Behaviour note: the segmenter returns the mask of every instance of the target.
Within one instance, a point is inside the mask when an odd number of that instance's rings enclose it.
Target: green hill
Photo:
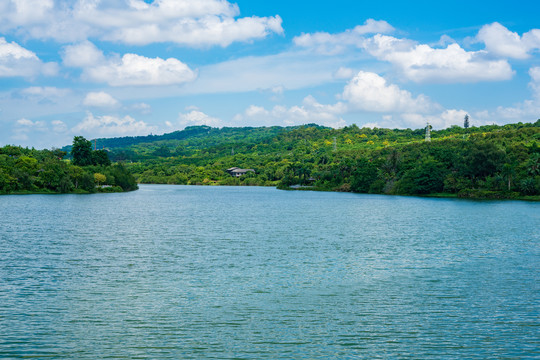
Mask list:
[[[297,127],[224,128],[192,127],[180,132],[162,135],[155,141],[138,143],[125,147],[110,147],[111,160],[128,161],[126,165],[140,183],[242,185],[278,186],[287,189],[292,185],[320,190],[419,195],[447,195],[471,197],[513,198],[540,194],[539,162],[540,120],[535,123],[522,123],[499,126],[493,125],[466,129],[456,126],[438,131],[432,131],[430,143],[425,141],[425,129],[396,129],[360,128],[354,125],[340,129],[332,129],[311,124]],[[254,169],[256,173],[250,173],[238,178],[230,176],[225,170],[232,167]],[[109,139],[111,144],[119,144],[118,139]]]
[[[255,185],[333,191],[349,191],[366,193],[435,196],[454,196],[478,198],[519,198],[538,199],[540,194],[540,119],[534,123],[520,123],[501,126],[494,125],[464,129],[458,126],[431,132],[431,141],[425,142],[425,129],[402,129],[360,128],[354,124],[339,130],[311,124],[292,127],[251,127],[218,129],[205,126],[195,126],[168,134],[106,139],[97,139],[98,148],[105,148],[110,159],[123,164],[140,183],[219,185]],[[255,170],[239,177],[233,177],[226,170],[233,167]]]

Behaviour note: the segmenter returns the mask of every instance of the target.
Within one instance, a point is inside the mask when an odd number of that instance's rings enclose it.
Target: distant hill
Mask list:
[[[243,140],[247,138],[254,139],[261,139],[271,137],[283,132],[288,132],[303,127],[313,127],[321,129],[329,128],[315,124],[309,124],[301,126],[282,127],[278,126],[268,127],[235,127],[213,128],[209,126],[190,126],[182,130],[172,132],[161,135],[132,136],[109,138],[103,138],[91,139],[92,143],[96,142],[99,149],[104,148],[108,149],[127,148],[135,145],[155,143],[170,140],[186,140],[196,138],[205,138],[214,144],[218,142]],[[66,145],[61,149],[69,153],[71,150],[71,145]]]
[[[105,147],[112,162],[122,161],[140,183],[219,185],[258,185],[317,189],[324,190],[415,195],[443,194],[453,196],[488,198],[517,198],[527,196],[540,200],[540,119],[534,123],[522,123],[464,128],[459,126],[431,131],[431,141],[425,141],[425,129],[360,128],[354,124],[338,130],[314,124],[289,127],[265,127],[215,128],[204,126],[195,126],[167,134],[106,139],[97,139],[98,148]],[[240,177],[232,177],[226,170],[232,167],[255,170]]]

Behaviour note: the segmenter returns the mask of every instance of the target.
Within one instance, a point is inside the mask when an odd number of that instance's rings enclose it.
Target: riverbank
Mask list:
[[[437,193],[420,195],[422,194],[396,194],[374,193],[366,193],[350,191],[350,188],[345,191],[342,187],[335,189],[326,189],[315,186],[298,184],[285,187],[274,184],[270,185],[220,184],[217,182],[210,182],[212,183],[190,184],[168,184],[146,183],[139,183],[143,185],[167,185],[190,186],[226,186],[249,187],[255,186],[266,187],[274,187],[279,190],[292,191],[306,191],[329,192],[343,192],[359,194],[384,195],[391,196],[404,196],[413,197],[436,198],[446,198],[480,200],[510,200],[529,201],[540,202],[540,195],[533,195],[527,196],[521,195],[517,192],[510,192],[504,191],[498,192],[494,191],[474,190],[469,190],[465,192],[457,193]]]

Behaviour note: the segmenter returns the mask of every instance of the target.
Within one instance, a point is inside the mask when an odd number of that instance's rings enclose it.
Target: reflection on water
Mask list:
[[[143,185],[139,191],[125,194],[4,196],[0,198],[0,358],[143,358],[156,359],[243,358],[250,359],[303,358],[539,358],[539,251],[540,204],[520,202],[485,202],[309,192],[286,192],[268,188],[202,187]]]

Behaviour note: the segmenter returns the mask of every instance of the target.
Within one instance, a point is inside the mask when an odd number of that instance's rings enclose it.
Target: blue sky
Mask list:
[[[428,122],[438,129],[461,124],[466,113],[474,125],[534,122],[540,117],[540,3],[536,1],[475,1],[427,2],[336,0],[332,1],[174,0],[2,0],[0,4],[0,145],[11,144],[40,148],[60,147],[70,143],[76,134],[90,138],[157,134],[179,130],[191,125],[232,126],[283,126],[310,123],[341,127],[355,123],[360,127],[421,128]]]

